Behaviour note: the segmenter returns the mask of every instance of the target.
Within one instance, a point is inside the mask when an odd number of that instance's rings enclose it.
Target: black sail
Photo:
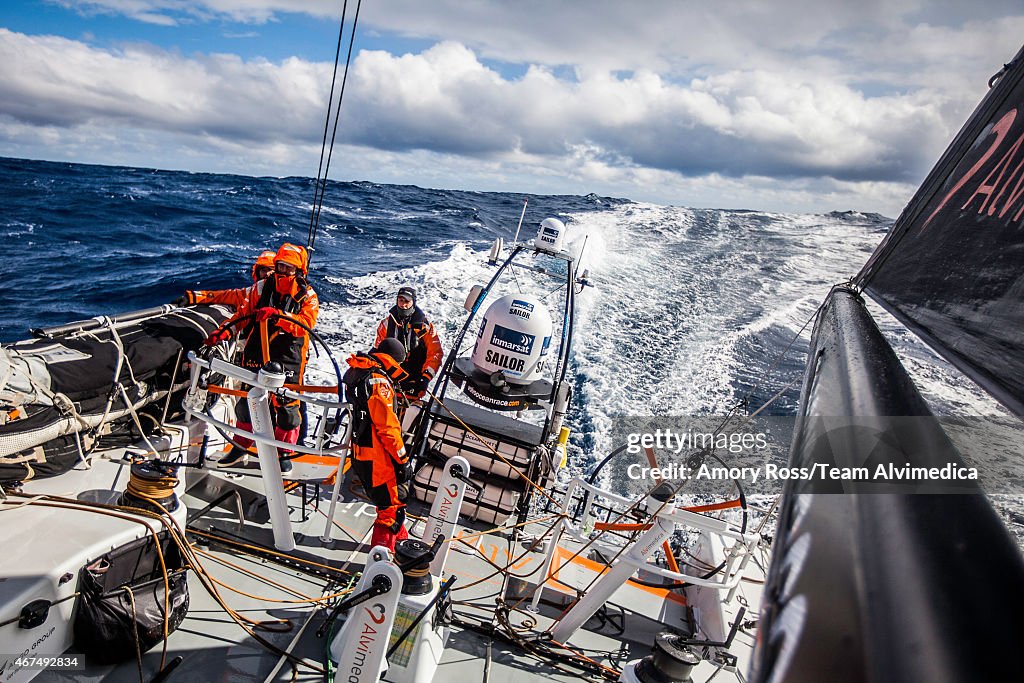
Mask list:
[[[921,186],[884,240],[857,277],[857,284],[895,317],[1017,415],[1024,414],[1024,186],[1024,48],[1007,67]]]

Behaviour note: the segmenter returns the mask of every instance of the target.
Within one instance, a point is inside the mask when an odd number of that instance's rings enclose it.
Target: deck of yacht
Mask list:
[[[166,640],[166,653],[159,645],[142,656],[141,673],[136,660],[73,671],[44,670],[31,680],[49,683],[59,681],[323,681],[328,638],[317,634],[331,610],[315,600],[343,591],[363,568],[375,508],[357,497],[347,481],[342,487],[344,500],[335,512],[330,542],[323,543],[331,487],[316,481],[294,487],[286,494],[297,548],[285,555],[275,552],[259,468],[190,471],[179,522],[186,525],[202,569],[220,596],[215,598],[194,572],[189,572],[190,608],[182,625]],[[588,551],[575,556],[580,544],[562,541],[560,556],[565,564],[546,581],[538,613],[527,610],[543,565],[543,543],[531,543],[548,528],[541,522],[523,526],[515,544],[509,531],[473,524],[458,527],[464,537],[449,554],[445,573],[456,576],[448,616],[455,618],[436,681],[576,680],[599,677],[568,663],[555,663],[530,653],[531,644],[577,596],[571,585],[584,590],[604,567]],[[3,618],[29,594],[54,600],[73,594],[78,568],[111,547],[149,533],[140,522],[110,517],[84,506],[51,507],[42,495],[110,503],[124,487],[129,470],[120,448],[95,459],[90,469],[77,469],[55,478],[28,482],[23,495],[9,497],[0,516],[8,551],[0,559],[0,602]],[[683,590],[670,591],[629,582],[568,642],[574,656],[582,655],[610,671],[649,654],[656,634],[668,628],[690,636],[693,614]],[[747,672],[763,577],[763,563],[754,558],[732,602],[725,606],[726,628],[730,629],[740,606],[747,608],[730,649],[703,648],[705,659],[694,672],[694,681],[729,680],[726,672]],[[52,607],[50,620],[37,631],[18,630],[33,641],[56,625],[51,637],[59,643],[62,622],[71,620],[73,599]],[[408,527],[414,537],[422,533],[425,507],[414,502]],[[66,577],[53,595],[37,595],[49,575]],[[497,600],[510,607],[504,629],[494,613]],[[0,675],[3,682],[29,680],[8,672]],[[24,638],[0,650],[21,651]],[[257,640],[262,640],[291,657],[272,651]],[[222,503],[204,511],[217,498]],[[15,626],[0,627],[9,634]]]

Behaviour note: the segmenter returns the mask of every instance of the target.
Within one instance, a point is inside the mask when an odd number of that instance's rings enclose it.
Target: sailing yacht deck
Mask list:
[[[141,680],[152,681],[164,667],[167,681],[320,681],[330,637],[317,635],[331,609],[309,602],[342,592],[365,564],[366,541],[374,518],[374,507],[354,496],[349,481],[341,487],[347,499],[336,510],[331,541],[322,543],[331,487],[312,483],[303,498],[300,485],[286,494],[297,547],[285,557],[275,551],[258,468],[238,470],[200,471],[182,499],[188,509],[190,538],[201,568],[220,597],[213,597],[195,572],[189,572],[190,609],[181,626],[167,638],[166,655],[158,645],[142,656]],[[537,614],[526,609],[534,593],[530,581],[543,569],[543,544],[533,542],[547,530],[543,523],[525,525],[516,544],[508,531],[468,525],[457,532],[467,538],[448,556],[447,573],[457,576],[447,613],[455,622],[435,680],[579,680],[585,673],[573,665],[557,664],[529,653],[527,649],[576,596],[566,583],[584,589],[603,567],[586,552],[573,557],[580,544],[562,541],[561,557],[569,562],[548,578]],[[612,670],[650,653],[654,637],[667,626],[688,634],[693,614],[681,593],[629,583],[616,592],[606,606],[569,640],[572,650]],[[103,551],[116,544],[110,526],[119,526],[121,536],[132,537],[148,533],[141,525],[88,511],[53,510],[34,503],[2,513],[5,527],[16,530],[11,547],[39,552],[45,545],[27,540],[47,535],[67,539],[51,547],[69,549],[72,544],[105,537]],[[66,493],[79,488],[81,499],[110,500],[124,485],[127,467],[116,450],[95,461],[94,467],[26,485],[26,495]],[[89,665],[86,671],[43,671],[32,680],[48,683],[60,681],[140,681],[139,664],[133,660],[114,666]],[[714,653],[695,670],[695,680],[722,679],[720,668],[745,670],[754,634],[740,627],[730,650],[738,659],[720,658]],[[755,561],[725,614],[733,620],[740,605],[757,610],[763,576]],[[504,594],[503,604],[517,608],[508,613],[509,630],[522,640],[514,643],[496,627],[495,600]],[[0,560],[0,576],[13,577],[24,556],[12,552]],[[410,505],[412,535],[421,534],[426,510],[418,504]],[[72,600],[53,607],[51,621],[70,621]],[[306,662],[294,668],[287,658],[266,648],[257,638]],[[218,497],[226,499],[197,518],[196,514]],[[37,558],[40,565],[60,564],[45,553]],[[80,568],[88,552],[79,550],[73,560]],[[748,611],[741,620],[748,623],[756,618]],[[7,506],[29,500],[12,497]],[[10,591],[10,578],[0,588]],[[235,621],[244,620],[250,633]]]

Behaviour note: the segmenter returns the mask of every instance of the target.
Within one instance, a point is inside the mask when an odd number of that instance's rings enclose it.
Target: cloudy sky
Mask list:
[[[896,216],[985,92],[987,79],[1015,54],[1024,40],[1024,4],[1017,0],[429,0],[365,0],[362,5],[331,177],[462,189],[610,195],[674,205],[790,211],[863,210]],[[343,0],[1,0],[0,10],[0,156],[261,175],[316,175]],[[349,0],[350,20],[358,0]]]

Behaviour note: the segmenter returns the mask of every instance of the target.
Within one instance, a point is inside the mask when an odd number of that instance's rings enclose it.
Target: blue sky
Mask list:
[[[312,61],[333,60],[339,24],[335,17],[314,15],[298,12],[282,12],[271,20],[258,22],[238,21],[226,16],[214,17],[206,20],[178,12],[170,12],[165,15],[177,23],[168,25],[138,20],[120,12],[103,11],[86,3],[60,3],[43,0],[5,0],[0,10],[0,18],[7,29],[29,34],[51,34],[86,42],[99,48],[114,49],[126,42],[144,42],[168,50],[176,50],[185,54],[218,52],[236,54],[245,59],[264,58],[275,62],[293,56]],[[357,44],[364,49],[383,49],[392,52],[420,51],[433,44],[433,40],[411,38],[371,31],[359,31]],[[324,3],[325,9],[340,18],[342,3]],[[349,5],[354,10],[355,0]]]
[[[1018,51],[1024,32],[1024,11],[1019,2],[939,0],[805,0],[696,2],[692,0],[513,2],[493,0],[365,0],[331,177],[463,189],[611,195],[664,204],[787,211],[864,210],[896,215],[984,93],[987,78]],[[315,175],[342,1],[329,0],[5,0],[0,10],[0,155],[260,175]]]

